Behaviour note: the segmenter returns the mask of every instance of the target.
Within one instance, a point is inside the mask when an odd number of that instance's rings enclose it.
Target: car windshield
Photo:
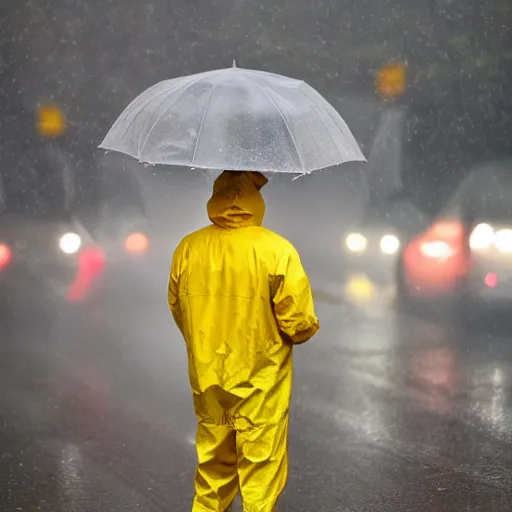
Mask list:
[[[487,220],[492,221],[512,221],[512,161],[506,160],[486,165],[480,167],[468,176],[454,195],[441,215],[445,217],[451,216],[456,217],[461,216],[469,221]]]
[[[512,221],[512,161],[508,166],[497,171],[489,173],[487,185],[480,188],[481,199],[477,216],[492,221]]]

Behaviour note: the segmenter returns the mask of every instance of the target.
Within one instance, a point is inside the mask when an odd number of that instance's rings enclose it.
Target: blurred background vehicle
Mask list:
[[[104,268],[104,256],[90,232],[73,211],[75,182],[67,159],[54,144],[34,138],[27,147],[21,147],[18,152],[4,151],[4,165],[0,173],[0,300],[4,314],[20,309],[21,304],[36,303],[43,308],[60,302],[82,302],[91,294],[101,278]]]
[[[512,299],[512,160],[505,159],[478,166],[472,170],[428,229],[414,238],[403,248],[397,267],[398,286],[402,302],[425,306],[433,306],[450,304],[457,307],[509,304]]]
[[[1,103],[5,115],[16,115],[16,129],[22,129],[26,134],[24,138],[17,137],[15,130],[5,134],[0,175],[0,300],[3,313],[9,315],[12,311],[23,310],[20,304],[35,304],[40,309],[57,311],[68,303],[82,304],[95,299],[111,277],[125,281],[146,263],[149,250],[148,223],[140,185],[130,169],[125,169],[119,161],[113,162],[93,156],[84,158],[77,152],[72,123],[70,128],[61,108],[52,103],[28,109],[11,96]]]
[[[410,240],[428,226],[428,217],[424,214],[406,197],[402,198],[390,198],[386,203],[379,203],[369,206],[358,226],[357,230],[347,234],[342,243],[344,254],[343,260],[345,280],[345,295],[348,299],[365,302],[380,295],[383,300],[388,300],[394,297],[396,282],[396,267],[402,247],[407,246]]]
[[[344,280],[344,295],[347,300],[365,303],[375,298],[380,298],[386,301],[393,297],[396,284],[395,280],[397,259],[402,247],[408,244],[409,240],[426,228],[429,223],[429,216],[414,203],[413,195],[404,188],[404,152],[408,149],[404,136],[408,111],[404,105],[393,103],[385,106],[381,113],[369,155],[367,166],[363,172],[367,188],[366,195],[366,205],[359,220],[345,236],[342,240],[342,260]]]
[[[479,164],[493,157],[511,154],[503,130],[492,129],[492,133],[484,133],[482,126],[488,126],[486,120],[497,110],[485,110],[478,93],[462,96],[453,88],[446,86],[441,96],[430,94],[415,83],[415,89],[406,87],[410,69],[396,63],[383,65],[376,73],[376,93],[382,104],[374,108],[378,113],[366,129],[374,131],[367,143],[368,166],[363,171],[367,186],[365,206],[357,221],[342,236],[343,296],[348,300],[375,306],[375,299],[389,303],[398,290],[400,302],[407,301],[410,294],[403,287],[403,260],[411,251],[408,247],[432,225],[435,232],[439,224],[431,219],[441,219],[451,204],[466,193],[460,184]],[[413,257],[417,268],[421,268],[420,259]],[[486,143],[484,152],[479,152],[484,138]],[[445,135],[445,129],[451,133],[449,141]]]

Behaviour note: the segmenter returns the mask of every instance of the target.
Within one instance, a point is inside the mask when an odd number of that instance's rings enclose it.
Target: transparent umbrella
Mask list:
[[[104,149],[124,153],[151,165],[168,165],[207,169],[230,170],[250,170],[263,172],[306,173],[352,161],[366,161],[346,123],[334,108],[314,89],[302,81],[270,73],[233,67],[160,82],[144,92],[129,105],[113,125],[100,147]]]

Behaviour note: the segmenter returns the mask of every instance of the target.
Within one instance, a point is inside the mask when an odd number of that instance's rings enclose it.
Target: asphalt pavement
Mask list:
[[[351,307],[321,286],[315,291],[322,331],[306,345],[297,348],[295,355],[295,380],[290,437],[291,470],[287,488],[277,510],[284,511],[381,512],[512,511],[512,343],[506,329],[491,331],[495,320],[467,331],[421,319],[402,317],[389,304],[363,309]],[[135,289],[106,303],[98,301],[86,314],[63,314],[50,323],[40,323],[37,309],[27,312],[3,329],[0,361],[0,511],[19,511],[78,512],[164,511],[181,512],[189,511],[193,489],[195,424],[188,385],[185,348],[166,309],[165,285],[147,295]]]

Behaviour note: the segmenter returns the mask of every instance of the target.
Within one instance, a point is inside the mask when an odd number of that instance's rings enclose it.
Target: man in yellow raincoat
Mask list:
[[[175,250],[169,283],[169,307],[186,342],[190,380],[198,422],[196,445],[198,458],[193,512],[208,511],[223,512],[228,510],[240,491],[245,512],[273,512],[286,482],[288,470],[287,447],[288,421],[292,384],[292,346],[305,342],[318,331],[319,323],[315,313],[310,285],[297,252],[289,242],[262,226],[265,204],[260,190],[268,181],[261,173],[225,171],[216,179],[207,208],[212,225],[186,236]]]

